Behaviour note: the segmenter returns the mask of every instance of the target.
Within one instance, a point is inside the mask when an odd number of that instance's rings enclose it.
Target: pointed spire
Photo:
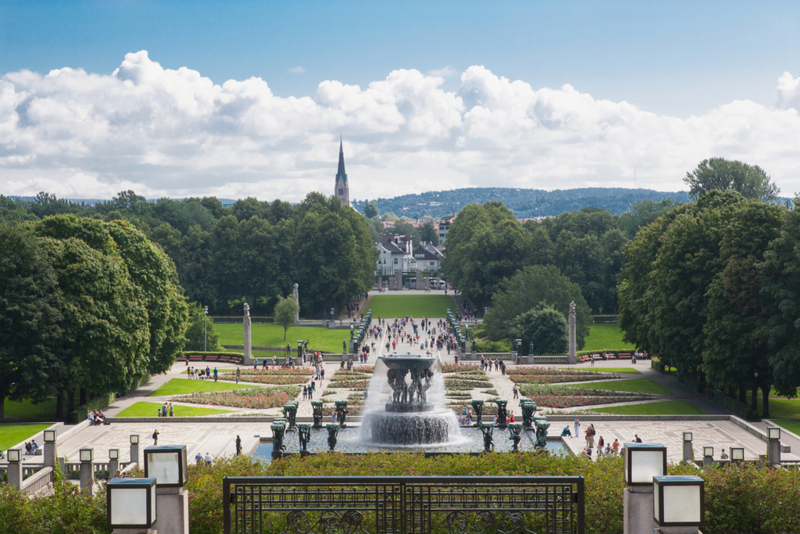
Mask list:
[[[341,175],[346,181],[346,176],[344,160],[343,152],[342,137],[340,133],[340,149],[337,176]]]

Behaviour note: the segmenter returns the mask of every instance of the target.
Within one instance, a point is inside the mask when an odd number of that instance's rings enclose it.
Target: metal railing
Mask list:
[[[223,482],[223,525],[225,534],[257,534],[279,532],[286,534],[315,534],[321,532],[416,534],[442,533],[455,534],[489,533],[550,534],[585,534],[584,478],[576,476],[560,477],[224,477]]]

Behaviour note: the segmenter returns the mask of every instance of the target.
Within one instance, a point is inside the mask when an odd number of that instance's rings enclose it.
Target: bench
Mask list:
[[[201,355],[190,355],[189,358],[190,361],[201,361],[203,358],[203,356]]]
[[[632,355],[631,353],[618,353],[617,358],[622,359],[631,359]]]
[[[579,356],[578,360],[583,363],[589,361],[590,361],[591,357],[589,355]]]

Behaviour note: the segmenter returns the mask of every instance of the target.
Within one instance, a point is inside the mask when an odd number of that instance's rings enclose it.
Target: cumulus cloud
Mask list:
[[[22,70],[0,77],[0,194],[34,194],[42,189],[69,198],[108,197],[129,188],[150,197],[212,194],[227,198],[252,197],[298,201],[310,190],[332,193],[340,133],[344,134],[346,160],[353,198],[365,199],[427,190],[474,186],[533,187],[547,189],[593,186],[632,186],[633,167],[637,167],[637,185],[664,190],[683,190],[682,176],[704,158],[718,156],[739,159],[764,167],[787,195],[800,189],[796,144],[800,134],[800,80],[785,72],[778,80],[775,108],[748,101],[736,101],[685,119],[655,114],[628,103],[597,99],[575,87],[534,88],[524,81],[507,79],[480,65],[463,71],[457,91],[443,90],[447,68],[425,74],[413,69],[398,69],[364,87],[326,79],[312,97],[276,97],[264,79],[229,80],[219,85],[190,68],[166,69],[142,51],[126,55],[119,68],[108,76],[65,67],[43,75]]]
[[[306,72],[306,69],[301,66],[296,66],[289,69],[288,70],[289,73],[296,74],[302,74]]]
[[[426,72],[427,75],[432,76],[445,78],[449,78],[456,75],[457,73],[456,69],[452,66],[448,65],[440,69],[434,69]]]

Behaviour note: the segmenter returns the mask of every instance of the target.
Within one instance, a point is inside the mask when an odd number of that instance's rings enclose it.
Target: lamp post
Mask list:
[[[742,463],[744,460],[744,447],[730,447],[730,457],[731,463]]]
[[[109,450],[109,457],[108,476],[113,478],[117,476],[116,474],[119,468],[119,449],[115,448]]]
[[[656,523],[663,534],[677,533],[686,534],[699,532],[698,528],[704,523],[704,482],[702,478],[694,475],[688,476],[653,476],[653,483],[654,500],[653,505],[653,516]]]
[[[656,526],[652,513],[653,507],[653,477],[666,475],[666,446],[659,444],[624,443],[624,477],[627,487],[624,491],[623,509],[624,507],[623,528],[624,534],[636,534],[648,532],[653,532]]]
[[[8,461],[7,481],[10,486],[14,487],[18,490],[21,490],[23,480],[22,459],[23,459],[21,449],[9,449],[6,454]]]
[[[130,463],[139,463],[139,434],[132,434],[129,439],[130,441]]]
[[[156,490],[159,514],[160,518],[154,529],[161,534],[188,534],[189,528],[188,492],[184,487],[187,481],[187,471],[188,465],[186,445],[164,445],[147,447],[144,451],[145,477],[152,477],[156,479]]]
[[[683,462],[688,463],[693,461],[693,455],[692,432],[688,431],[685,431],[682,433],[683,437]]]
[[[713,458],[714,450],[713,446],[703,446],[703,466],[704,468],[713,466],[714,462]]]
[[[106,484],[107,504],[107,524],[109,529],[114,529],[114,532],[139,533],[153,532],[149,529],[154,525],[157,519],[156,478],[114,478]]]
[[[44,465],[50,467],[54,467],[57,456],[57,430],[44,430]]]
[[[208,306],[204,306],[204,352],[207,352],[207,324]]]
[[[780,439],[781,433],[781,429],[778,427],[767,427],[768,442],[767,451],[767,460],[769,465],[780,465],[781,459]]]
[[[89,448],[83,448],[79,450],[80,466],[80,487],[82,491],[85,490],[91,495],[93,494],[93,478],[94,474],[93,455],[93,449]]]

